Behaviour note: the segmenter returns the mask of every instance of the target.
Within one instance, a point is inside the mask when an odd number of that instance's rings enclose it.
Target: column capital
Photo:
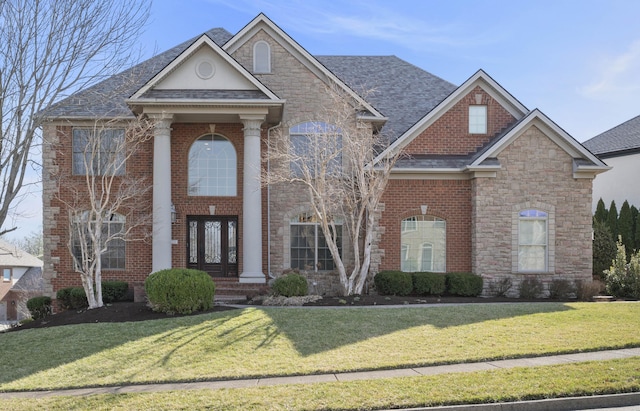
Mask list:
[[[263,115],[241,115],[240,119],[244,127],[245,134],[251,131],[260,133],[261,126],[264,122],[267,116]]]
[[[160,113],[148,114],[148,116],[154,123],[154,130],[164,130],[171,131],[171,125],[174,119],[174,115],[170,113]]]

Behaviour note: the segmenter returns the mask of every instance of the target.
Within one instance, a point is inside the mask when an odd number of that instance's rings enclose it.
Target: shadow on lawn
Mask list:
[[[472,324],[481,324],[493,320],[573,310],[563,303],[518,303],[514,304],[467,304],[455,306],[338,309],[296,308],[267,308],[259,307],[169,319],[129,323],[96,324],[20,331],[0,335],[0,390],[20,389],[21,380],[28,378],[43,378],[43,388],[49,380],[66,377],[66,373],[84,368],[64,386],[85,386],[82,372],[102,375],[89,384],[112,384],[109,375],[117,373],[119,382],[154,379],[153,370],[166,373],[158,379],[172,379],[167,372],[175,361],[183,367],[200,365],[201,355],[211,362],[218,356],[234,355],[242,362],[250,363],[255,352],[277,349],[277,345],[285,347],[290,343],[300,356],[306,357],[417,327],[431,327],[441,330]],[[267,368],[244,372],[266,375],[275,372]],[[196,371],[191,378],[210,378],[211,373],[201,377]],[[144,366],[128,366],[140,361]],[[238,377],[231,371],[227,378]],[[429,335],[423,337],[427,343]]]
[[[272,321],[276,330],[290,339],[301,356],[307,356],[353,344],[369,339],[417,327],[430,326],[439,329],[443,329],[509,318],[539,314],[568,311],[574,309],[563,303],[514,303],[512,304],[466,304],[454,306],[410,307],[384,308],[338,309],[298,309],[293,316],[290,311],[279,308],[262,308]]]

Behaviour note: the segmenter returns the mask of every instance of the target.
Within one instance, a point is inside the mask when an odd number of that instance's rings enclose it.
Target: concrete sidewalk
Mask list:
[[[402,377],[413,377],[431,375],[524,367],[543,366],[590,361],[597,361],[628,358],[640,355],[640,348],[624,349],[506,360],[399,369],[312,375],[216,381],[135,385],[44,391],[16,392],[0,393],[0,399],[21,398],[43,398],[55,396],[83,396],[99,394],[143,393],[181,390],[242,388],[289,384],[309,384],[325,382],[340,382]],[[570,399],[559,399],[557,403],[551,404],[547,402],[533,401],[525,403],[540,403],[542,408],[525,408],[521,403],[519,408],[505,408],[507,404],[493,404],[467,406],[424,408],[434,410],[454,410],[458,411],[475,410],[557,410],[564,409],[569,410],[586,409],[588,408],[576,408],[577,402],[588,401],[584,404],[591,406],[597,397],[599,402],[610,396],[612,399],[600,406],[624,406],[640,404],[640,392],[636,395],[626,395],[585,397],[570,403],[569,408],[560,408],[560,401],[566,402]],[[494,408],[482,408],[490,405]]]

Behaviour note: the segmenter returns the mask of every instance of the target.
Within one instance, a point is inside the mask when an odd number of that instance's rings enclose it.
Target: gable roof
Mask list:
[[[593,153],[604,158],[613,157],[638,152],[640,151],[640,115],[623,123],[584,142],[583,145]]]
[[[232,54],[257,33],[262,30],[268,34],[308,69],[328,84],[335,84],[361,104],[364,109],[370,113],[367,117],[382,123],[388,119],[383,115],[365,99],[347,85],[342,79],[338,77],[324,66],[319,61],[278,26],[263,13],[260,13],[231,39],[224,45],[224,49],[230,54]]]
[[[43,263],[41,260],[32,255],[1,239],[0,240],[0,266],[11,267],[42,267]]]
[[[77,92],[44,110],[40,115],[47,118],[85,119],[133,116],[125,101],[165,67],[175,59],[201,36],[197,36],[132,67],[108,78],[88,88]],[[231,33],[221,28],[215,28],[203,33],[217,44],[222,45],[232,37]]]
[[[477,86],[479,86],[493,98],[497,101],[510,113],[517,119],[521,119],[529,110],[486,73],[482,70],[478,70],[475,74],[454,90],[407,130],[373,161],[376,162],[383,158],[393,151],[400,150],[416,138],[431,125]]]

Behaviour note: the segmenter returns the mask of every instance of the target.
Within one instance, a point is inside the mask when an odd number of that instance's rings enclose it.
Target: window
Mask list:
[[[123,175],[125,172],[124,129],[105,129],[99,130],[87,128],[74,128],[72,141],[73,151],[73,175],[85,175],[88,173],[92,175]]]
[[[423,271],[440,272],[445,272],[446,268],[446,224],[445,220],[434,216],[424,215],[408,217],[402,221],[401,234],[401,270],[407,272]]]
[[[3,273],[3,282],[11,282],[12,278],[12,269],[10,268],[4,268],[2,269]]]
[[[325,170],[330,173],[339,173],[342,169],[342,132],[340,128],[323,122],[305,122],[290,128],[289,133],[291,145],[290,148],[292,157],[291,168],[292,173],[297,176],[303,176],[307,173],[314,177],[319,171]]]
[[[264,41],[259,41],[254,44],[253,65],[254,63],[254,73],[271,73],[271,58],[270,47],[268,43]]]
[[[548,272],[548,213],[539,210],[531,209],[519,212],[518,233],[518,271],[523,272]]]
[[[188,176],[189,184],[188,193],[192,196],[235,196],[237,191],[237,161],[235,148],[231,142],[223,136],[210,134],[200,138],[193,143],[189,152]]]
[[[469,134],[487,134],[487,106],[477,105],[470,105],[469,108]]]
[[[101,264],[103,269],[125,269],[125,241],[119,234],[124,231],[125,217],[116,213],[110,215],[108,219],[103,222],[101,231],[103,241],[108,240],[106,250],[102,254]],[[83,258],[91,259],[93,252],[93,244],[88,229],[93,221],[88,221],[89,217],[89,212],[85,210],[80,217],[76,219],[73,235],[73,253],[76,269],[81,269]],[[85,250],[85,256],[83,256],[83,247]]]
[[[324,235],[321,227],[313,215],[309,214],[301,214],[290,221],[290,225],[291,241],[290,245],[291,257],[291,269],[319,271],[332,270],[336,268]],[[341,255],[342,253],[342,226],[339,222],[336,226],[336,244]]]

